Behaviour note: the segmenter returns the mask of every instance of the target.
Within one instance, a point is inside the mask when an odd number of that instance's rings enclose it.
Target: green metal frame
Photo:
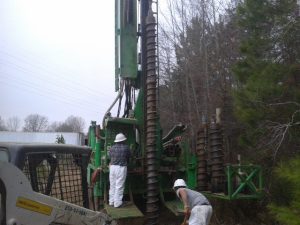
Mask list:
[[[226,179],[226,187],[225,187],[227,191],[224,193],[219,193],[203,192],[206,196],[212,197],[230,200],[243,199],[259,199],[264,195],[263,186],[262,170],[261,166],[255,165],[227,165],[225,169]]]
[[[184,149],[184,154],[186,158],[186,162],[185,166],[186,170],[186,180],[187,184],[190,189],[196,189],[197,187],[197,158],[195,154],[191,153],[188,145],[187,142],[183,142],[182,147],[183,151]]]

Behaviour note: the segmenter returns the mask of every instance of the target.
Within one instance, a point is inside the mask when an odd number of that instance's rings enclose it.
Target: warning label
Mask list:
[[[53,208],[47,205],[40,203],[36,201],[21,197],[18,197],[16,204],[17,207],[26,209],[27,210],[32,211],[46,215],[50,216]]]

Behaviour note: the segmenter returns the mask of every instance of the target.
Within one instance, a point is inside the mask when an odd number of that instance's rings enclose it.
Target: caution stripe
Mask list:
[[[36,201],[22,197],[18,197],[16,204],[17,207],[22,208],[27,210],[36,212],[42,214],[50,216],[52,212],[53,208],[52,207],[45,204],[40,203]]]

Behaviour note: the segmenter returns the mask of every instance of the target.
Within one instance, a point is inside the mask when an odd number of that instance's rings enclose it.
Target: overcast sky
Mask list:
[[[114,0],[0,0],[0,115],[4,120],[17,115],[22,120],[29,114],[36,113],[46,116],[50,122],[63,121],[70,115],[79,116],[84,118],[88,128],[91,120],[102,121],[103,115],[115,97],[114,86]]]

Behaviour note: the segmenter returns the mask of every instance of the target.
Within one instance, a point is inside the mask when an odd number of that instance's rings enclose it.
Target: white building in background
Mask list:
[[[0,131],[0,142],[11,142],[32,143],[55,143],[57,139],[57,137],[62,135],[64,137],[65,143],[66,144],[80,145],[84,145],[84,134],[82,133],[60,132],[16,132]]]

